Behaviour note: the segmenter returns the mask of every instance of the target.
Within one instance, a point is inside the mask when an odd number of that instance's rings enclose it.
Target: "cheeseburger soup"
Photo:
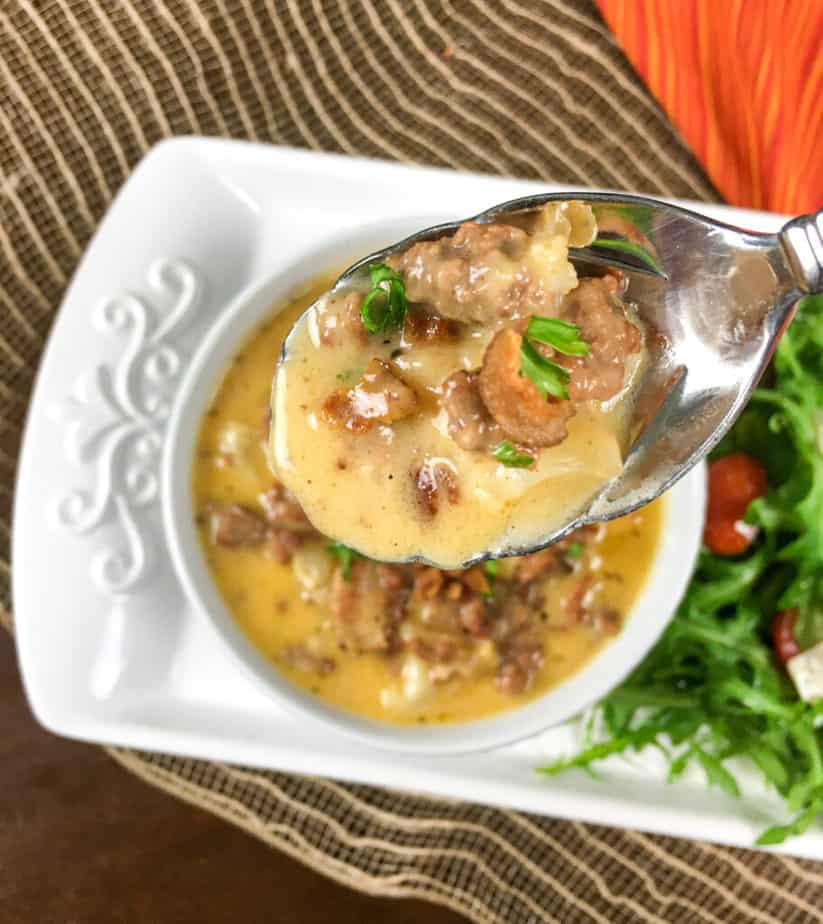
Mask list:
[[[458,722],[486,717],[535,698],[574,674],[620,630],[645,579],[654,554],[664,512],[661,500],[623,519],[578,531],[553,547],[524,557],[489,561],[464,570],[438,569],[427,565],[379,563],[320,533],[287,485],[272,476],[267,459],[271,378],[284,338],[297,318],[329,284],[327,280],[275,312],[238,353],[220,384],[200,430],[193,472],[193,494],[200,538],[208,566],[228,609],[251,641],[293,683],[333,705],[369,718],[400,724]],[[568,435],[548,416],[539,438],[555,445],[542,446],[503,414],[493,418],[494,394],[480,391],[477,384],[496,333],[522,337],[513,323],[500,321],[494,333],[479,325],[410,308],[403,333],[376,339],[346,327],[346,308],[333,308],[342,326],[327,324],[332,315],[318,313],[310,356],[316,375],[317,431],[335,452],[321,451],[317,461],[317,477],[334,477],[335,491],[352,495],[341,500],[336,514],[379,523],[380,503],[393,504],[383,534],[403,534],[408,518],[415,525],[401,552],[419,550],[440,521],[457,529],[459,504],[467,504],[465,517],[485,518],[485,525],[446,557],[456,561],[493,529],[485,507],[471,492],[468,479],[478,472],[496,492],[508,473],[530,475],[535,498],[549,498],[553,479],[540,473],[549,460],[594,440],[599,452],[619,438],[618,411],[573,399],[594,387],[585,362],[621,366],[594,350],[580,366],[568,358],[573,413],[565,409]],[[393,450],[413,453],[414,440],[398,435],[396,444],[387,437],[394,424],[384,421],[362,430],[347,428],[346,391],[367,386],[366,371],[353,370],[364,350],[388,365],[374,374],[395,377],[415,393],[415,414],[420,415],[421,466],[444,460],[454,467],[458,502],[448,501],[448,484],[420,497],[420,478],[390,467]],[[608,311],[610,324],[627,324],[612,283],[592,281],[590,296],[580,282],[550,310],[578,319],[581,333],[596,341],[587,318]],[[375,472],[403,474],[413,502],[400,494],[383,502],[363,474],[349,480],[337,459],[357,467],[353,453],[364,438],[375,455]],[[509,468],[489,457],[489,448],[507,439],[517,444],[517,452],[534,456],[533,468]],[[428,281],[411,282],[416,258],[411,252],[401,262],[410,297],[428,303]],[[453,377],[455,348],[463,352],[465,377],[443,388],[444,378]],[[584,484],[594,486],[593,465],[603,478],[611,469],[592,457]],[[570,460],[566,486],[584,478]],[[297,405],[289,410],[305,422],[310,411]],[[632,371],[612,375],[615,389]],[[542,288],[546,309],[557,302]],[[397,431],[414,421],[397,417]],[[321,335],[337,340],[333,349]],[[626,354],[627,370],[636,354]],[[526,489],[509,492],[515,500]]]

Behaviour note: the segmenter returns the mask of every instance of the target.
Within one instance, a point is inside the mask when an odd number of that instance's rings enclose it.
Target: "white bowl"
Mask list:
[[[616,686],[644,657],[669,622],[689,582],[700,545],[705,509],[705,467],[694,469],[666,495],[661,541],[645,584],[620,634],[572,677],[534,701],[491,718],[441,726],[412,727],[394,726],[362,718],[327,704],[296,687],[249,641],[223,602],[208,571],[197,538],[190,485],[196,439],[201,420],[232,355],[271,308],[311,278],[427,224],[435,224],[439,215],[381,223],[346,235],[267,282],[241,294],[227,309],[201,345],[190,365],[169,424],[162,471],[163,515],[173,561],[181,582],[194,605],[206,613],[224,642],[240,663],[276,700],[372,745],[408,753],[451,754],[496,747],[532,735],[572,717]]]

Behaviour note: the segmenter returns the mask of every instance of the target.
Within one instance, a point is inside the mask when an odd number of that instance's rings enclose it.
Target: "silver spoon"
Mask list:
[[[508,547],[494,555],[523,555],[554,543],[576,528],[627,514],[659,496],[706,456],[726,433],[741,412],[765,368],[801,296],[823,292],[823,211],[791,220],[775,235],[742,230],[659,200],[627,195],[566,192],[519,198],[493,207],[468,220],[482,223],[525,220],[531,212],[552,201],[580,200],[608,213],[624,233],[603,234],[592,247],[571,250],[571,258],[581,276],[604,264],[625,270],[629,278],[627,299],[635,303],[649,333],[650,363],[638,391],[623,471],[592,498],[587,508],[572,521],[525,547]],[[368,266],[407,249],[414,243],[453,235],[462,220],[430,227],[362,259],[343,273],[331,289],[335,292],[363,286]]]

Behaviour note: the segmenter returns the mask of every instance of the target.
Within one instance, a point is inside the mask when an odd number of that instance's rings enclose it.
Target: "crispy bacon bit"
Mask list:
[[[571,624],[582,624],[589,627],[599,634],[604,635],[615,635],[619,630],[622,619],[620,612],[616,609],[602,604],[592,600],[591,595],[594,579],[590,574],[583,577],[577,584],[565,602],[565,608]]]
[[[586,575],[579,581],[566,601],[566,609],[573,622],[582,623],[587,620],[587,614],[586,599],[591,587],[593,580],[590,575]]]
[[[281,483],[275,482],[273,486],[266,492],[259,495],[258,499],[268,523],[275,527],[302,533],[309,533],[314,531],[312,526],[296,499]]]
[[[518,562],[516,577],[519,584],[527,584],[545,575],[559,567],[559,557],[557,551],[553,548],[547,548],[523,557]]]
[[[380,585],[383,589],[389,592],[394,592],[409,586],[408,576],[405,568],[401,565],[397,565],[382,563],[378,565],[378,574]]]
[[[403,617],[409,593],[409,580],[407,572],[399,566],[381,565],[362,559],[354,559],[347,580],[341,568],[335,569],[330,592],[330,607],[334,625],[341,647],[355,651],[389,651],[393,646],[396,626]]]
[[[452,661],[458,654],[458,647],[452,639],[441,636],[426,640],[416,638],[408,645],[411,651],[422,660],[429,663],[442,664]],[[445,679],[441,674],[441,679]]]
[[[461,571],[450,572],[453,576],[460,580],[462,584],[472,591],[479,594],[488,594],[491,590],[487,575],[482,565],[476,565],[472,567]]]
[[[598,607],[591,613],[591,627],[599,634],[609,636],[613,636],[617,634],[621,626],[621,614],[617,609],[610,607]]]
[[[356,559],[352,564],[349,579],[345,580],[341,569],[336,569],[332,582],[331,593],[331,613],[341,646],[354,651],[384,651],[389,648],[390,632],[382,594],[378,585],[376,568],[372,563]]]
[[[476,595],[460,605],[459,612],[460,621],[464,629],[473,636],[478,637],[485,637],[488,633],[486,606],[483,599]]]
[[[547,399],[527,376],[521,375],[521,354],[522,336],[510,327],[497,333],[487,348],[478,382],[481,397],[491,415],[504,431],[516,441],[527,446],[548,447],[561,442],[567,436],[567,420],[576,413],[571,401]]]
[[[449,376],[442,384],[442,405],[448,417],[448,433],[461,448],[471,451],[486,450],[504,438],[501,430],[484,403],[478,388],[479,371],[470,372],[461,369]]]
[[[348,339],[358,340],[364,343],[368,341],[368,334],[361,320],[360,311],[363,299],[362,294],[355,292],[349,292],[342,301],[336,304],[330,304],[327,310],[319,315],[318,320],[319,338],[324,345],[335,346]]]
[[[391,364],[376,358],[371,360],[359,381],[353,387],[333,392],[322,405],[322,417],[328,424],[345,428],[356,433],[363,433],[379,423],[390,424],[409,416],[417,409],[418,397],[415,391],[403,381]]]
[[[377,568],[379,585],[383,594],[384,604],[390,625],[391,640],[392,645],[396,640],[396,629],[406,616],[406,608],[411,593],[413,581],[410,570],[401,565],[379,564]]]
[[[527,592],[532,588],[521,588],[517,593],[504,599],[502,606],[495,624],[495,640],[502,646],[519,634],[528,631],[535,626],[539,611],[542,604],[542,598],[538,593],[532,601]]]
[[[281,652],[281,658],[286,664],[306,673],[313,673],[321,676],[325,676],[333,672],[336,668],[336,663],[332,658],[320,656],[312,652],[306,644],[295,644],[284,648]]]
[[[544,664],[545,655],[543,640],[540,628],[540,615],[543,605],[542,595],[534,592],[534,585],[523,586],[515,595],[505,599],[499,616],[493,625],[493,634],[500,656],[495,683],[497,690],[507,695],[518,695],[527,691]]]
[[[528,691],[543,665],[545,658],[542,642],[535,640],[528,643],[523,643],[515,646],[505,654],[500,664],[495,680],[495,687],[502,693],[506,695],[520,695]]]
[[[419,507],[424,516],[431,518],[435,516],[444,504],[453,505],[459,502],[459,487],[456,474],[452,467],[442,462],[434,462],[428,459],[420,465],[412,468],[410,473]]]
[[[414,586],[414,593],[423,600],[430,600],[435,598],[443,586],[445,581],[444,572],[436,568],[425,566],[419,571],[415,577]]]
[[[430,344],[440,344],[454,341],[459,335],[459,325],[454,320],[442,317],[420,308],[412,308],[407,315],[404,330],[404,338],[415,344],[423,343]]]
[[[251,546],[257,546],[263,543],[267,533],[267,527],[265,521],[254,512],[241,505],[236,504],[226,507],[213,506],[208,510],[209,526],[211,541],[215,544],[228,547]]]
[[[453,601],[459,601],[463,595],[464,588],[461,582],[457,581],[451,581],[446,585],[445,594],[446,598]]]
[[[305,535],[285,529],[273,529],[268,532],[266,543],[266,550],[269,555],[281,564],[289,564],[295,552],[303,543]]]

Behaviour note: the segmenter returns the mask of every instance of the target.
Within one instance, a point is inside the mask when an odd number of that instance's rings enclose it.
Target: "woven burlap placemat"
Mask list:
[[[716,198],[710,183],[613,43],[593,4],[584,0],[237,0],[23,1],[0,0],[0,592],[9,626],[9,543],[11,497],[22,424],[40,353],[62,294],[88,240],[119,186],[150,145],[171,134],[198,133],[260,140],[474,170],[704,199]],[[478,922],[699,921],[817,921],[823,869],[810,862],[550,819],[317,779],[114,749],[111,756],[139,777],[246,829],[249,833],[355,888],[381,895],[414,895],[449,905]]]

